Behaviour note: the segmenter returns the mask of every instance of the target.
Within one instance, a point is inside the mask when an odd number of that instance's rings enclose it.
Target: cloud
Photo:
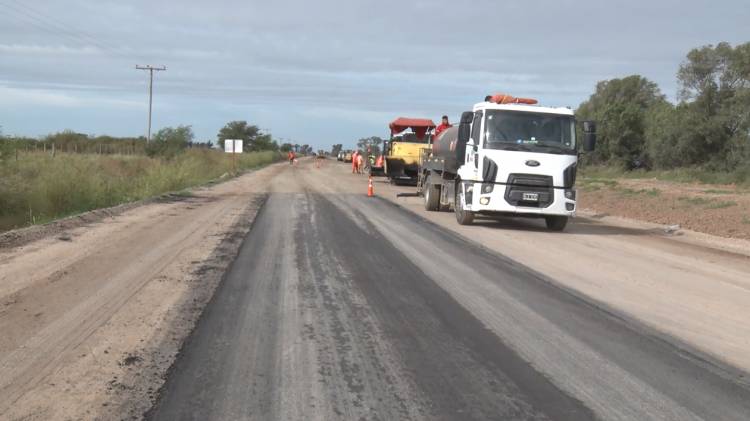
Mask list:
[[[148,74],[134,69],[135,64],[165,64],[169,70],[155,74],[155,98],[165,121],[193,124],[201,137],[213,137],[224,119],[243,117],[262,126],[271,125],[279,136],[303,135],[308,142],[326,144],[330,138],[360,138],[383,126],[377,121],[408,112],[429,116],[458,113],[489,92],[503,91],[537,98],[546,104],[575,106],[589,96],[598,80],[638,73],[656,81],[665,93],[674,98],[677,68],[690,48],[726,40],[735,43],[747,41],[750,10],[742,0],[709,3],[701,0],[606,2],[594,0],[500,1],[478,0],[466,5],[446,0],[401,1],[397,0],[320,1],[278,0],[271,2],[239,0],[187,0],[171,2],[99,0],[35,1],[5,0],[12,2],[10,9],[0,6],[0,88],[0,118],[14,102],[32,103],[51,111],[62,107],[72,114],[96,107],[99,114],[141,120]],[[336,114],[351,124],[333,129],[325,124],[328,114]],[[14,123],[19,131],[34,129],[35,121],[23,122],[20,117]],[[294,109],[294,121],[283,122],[290,109]]]
[[[0,53],[13,54],[26,54],[48,56],[54,56],[63,54],[76,55],[90,55],[99,53],[98,49],[90,46],[82,47],[71,47],[63,45],[33,45],[11,44],[0,44]]]
[[[104,107],[116,109],[136,109],[141,110],[145,108],[144,101],[138,101],[116,98],[103,98],[95,96],[86,96],[78,95],[65,91],[60,91],[40,89],[22,89],[9,87],[0,85],[0,107],[15,107],[30,106],[51,107],[74,108],[83,108]]]

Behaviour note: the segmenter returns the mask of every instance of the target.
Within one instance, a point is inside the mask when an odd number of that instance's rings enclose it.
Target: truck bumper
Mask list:
[[[566,193],[566,189],[558,188],[552,189],[551,203],[537,203],[533,201],[523,202],[516,204],[509,203],[509,199],[506,194],[509,186],[501,184],[493,184],[491,193],[483,189],[483,182],[465,182],[463,187],[472,190],[466,197],[472,197],[467,210],[481,214],[492,215],[515,214],[519,216],[540,217],[552,215],[575,216],[577,205],[576,200],[577,194],[574,188]]]

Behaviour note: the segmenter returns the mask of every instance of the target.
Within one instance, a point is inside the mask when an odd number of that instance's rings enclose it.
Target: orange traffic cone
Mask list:
[[[372,181],[372,177],[370,175],[368,183],[367,197],[373,197],[374,195],[374,189]]]

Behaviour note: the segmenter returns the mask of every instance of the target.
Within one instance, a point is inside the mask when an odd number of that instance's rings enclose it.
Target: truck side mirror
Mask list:
[[[583,144],[583,148],[584,152],[592,152],[595,150],[596,142],[596,123],[593,121],[583,121],[583,137],[584,135]]]
[[[459,124],[455,149],[457,162],[462,163],[464,162],[465,153],[467,144],[470,139],[471,131],[471,124],[473,120],[474,113],[470,111],[466,111],[461,114],[460,122]]]

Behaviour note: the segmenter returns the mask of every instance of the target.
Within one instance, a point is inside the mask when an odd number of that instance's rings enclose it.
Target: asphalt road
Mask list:
[[[155,407],[147,416],[152,419],[350,420],[354,419],[493,420],[520,419],[582,420],[591,419],[636,420],[750,420],[750,388],[742,373],[717,366],[685,348],[679,348],[651,332],[561,288],[542,275],[517,262],[487,250],[382,199],[350,194],[305,165],[288,169],[273,182],[269,196],[230,269],[174,365]]]

